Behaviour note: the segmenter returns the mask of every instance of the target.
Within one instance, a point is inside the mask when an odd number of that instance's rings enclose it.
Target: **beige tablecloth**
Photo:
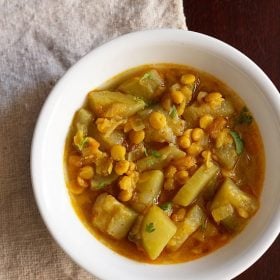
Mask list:
[[[0,280],[18,279],[39,280],[66,279],[95,279],[85,271],[72,262],[51,238],[39,215],[33,196],[30,177],[29,164],[29,158],[32,135],[37,116],[44,101],[55,83],[69,67],[90,50],[104,42],[123,33],[142,29],[168,27],[175,28],[186,28],[182,0],[64,0],[0,0]]]

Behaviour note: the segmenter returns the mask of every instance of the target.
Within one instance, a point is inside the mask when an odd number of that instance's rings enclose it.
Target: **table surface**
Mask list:
[[[184,8],[188,27],[190,30],[200,32],[217,38],[235,47],[245,54],[264,70],[264,71],[280,91],[280,0],[237,0],[233,1],[229,0],[184,0]],[[280,279],[280,235],[267,252],[251,267],[236,278],[235,280],[265,279],[269,280]]]

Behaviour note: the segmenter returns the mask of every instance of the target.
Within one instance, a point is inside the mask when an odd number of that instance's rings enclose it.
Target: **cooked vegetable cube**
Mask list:
[[[157,151],[157,156],[153,155],[153,154],[139,160],[136,163],[138,170],[141,172],[145,170],[157,169],[161,169],[166,166],[167,166],[170,161],[174,159],[180,158],[185,156],[185,152],[182,151],[175,146],[168,146]]]
[[[109,134],[104,134],[99,132],[95,124],[89,127],[89,135],[95,138],[100,144],[102,150],[110,150],[112,146],[118,144],[122,144],[125,138],[123,131],[119,130],[115,130]]]
[[[157,198],[158,197],[162,187],[164,178],[163,172],[159,170],[151,170],[153,171],[148,171],[141,173],[138,181],[136,187],[135,193],[132,200],[131,201],[131,205],[133,209],[139,212],[143,211],[146,207],[150,206]]]
[[[215,108],[211,107],[209,104],[205,103],[199,106],[198,105],[197,103],[187,107],[183,115],[183,116],[186,121],[187,128],[188,127],[193,127],[197,123],[199,118],[207,114],[209,114],[213,116],[214,117],[218,117],[218,116],[222,117],[226,117],[231,115],[234,113],[234,109],[230,101],[226,99],[222,104],[221,107]]]
[[[123,132],[118,130],[114,130],[110,135],[100,135],[100,137],[103,141],[103,145],[104,144],[107,146],[105,147],[110,147],[114,145],[121,144],[123,143],[125,137]]]
[[[129,240],[135,243],[138,247],[142,247],[141,230],[142,223],[144,216],[139,214],[136,220],[133,225],[133,226],[129,232],[128,237]]]
[[[180,118],[177,114],[172,114],[172,112],[167,114],[167,113],[168,112],[164,111],[166,116],[167,124],[172,130],[175,136],[181,136],[183,134],[185,127],[185,121]]]
[[[85,135],[87,133],[87,129],[89,125],[93,120],[94,119],[92,113],[87,110],[83,108],[80,108],[75,115],[74,122],[75,127],[79,132],[79,130],[84,132]]]
[[[116,116],[115,118],[109,118],[111,119],[105,118],[98,118],[95,123],[98,131],[106,136],[110,136],[112,132],[113,132],[126,122],[124,119],[120,119],[120,118]]]
[[[192,203],[203,189],[210,181],[219,171],[219,167],[214,164],[210,167],[208,168],[204,163],[181,188],[177,193],[173,199],[173,202],[182,206],[187,206]]]
[[[205,242],[207,239],[217,235],[219,232],[216,226],[212,223],[206,218],[203,221],[202,225],[200,227],[192,236],[194,238],[200,241],[201,242]]]
[[[147,152],[145,147],[143,143],[141,143],[137,145],[133,150],[128,153],[127,158],[130,161],[135,161],[139,159],[144,157]]]
[[[142,223],[141,229],[142,245],[149,257],[153,260],[157,258],[163,250],[169,241],[176,232],[176,226],[164,212],[163,210],[156,206],[152,206],[144,217]]]
[[[175,143],[176,141],[176,136],[179,136],[183,134],[185,127],[185,121],[180,118],[177,114],[173,116],[173,115],[168,112],[164,110],[159,106],[155,106],[151,109],[148,109],[141,112],[141,117],[142,115],[145,120],[146,118],[146,132],[145,141],[148,142],[164,142]],[[148,118],[152,111],[160,112],[161,114],[165,116],[166,122],[165,126],[162,128],[158,129],[154,129],[150,123]],[[147,113],[143,112],[146,111]]]
[[[231,145],[226,145],[221,147],[217,149],[215,149],[215,154],[218,158],[223,167],[224,167],[229,170],[234,168],[238,158],[234,145],[230,144]]]
[[[99,190],[104,188],[111,184],[118,179],[118,175],[114,173],[111,173],[111,174],[107,176],[95,175],[93,179],[91,181],[91,185],[90,185],[92,190]]]
[[[147,72],[141,77],[135,77],[128,80],[123,83],[119,86],[119,90],[127,94],[133,95],[139,97],[141,97],[146,100],[150,100],[156,97],[161,93],[164,88],[164,81],[156,70],[151,70]]]
[[[176,137],[172,130],[169,126],[166,125],[166,126],[158,130],[154,129],[150,124],[146,124],[145,135],[145,141],[149,143],[150,142],[156,142],[163,143],[168,142],[166,143],[171,143],[175,144],[176,142]]]
[[[218,180],[219,173],[217,172],[207,184],[204,188],[201,194],[203,198],[207,200],[208,201],[213,198],[218,187]]]
[[[212,211],[217,208],[219,208],[228,204],[231,204],[239,214],[241,217],[246,218],[251,217],[257,210],[259,206],[257,200],[251,195],[246,193],[238,188],[238,187],[230,178],[226,178],[223,184],[216,195],[211,205],[211,211]]]
[[[119,92],[105,91],[93,91],[88,94],[88,101],[91,109],[98,117],[113,118],[116,116],[124,118],[128,117],[134,114],[138,111],[143,109],[145,106],[145,102],[139,98],[131,95],[125,94]]]
[[[197,205],[195,205],[190,209],[186,215],[186,216],[182,222],[178,222],[176,223],[177,229],[176,233],[168,243],[167,248],[171,251],[175,251],[179,249],[191,234],[195,232],[202,224],[204,219],[205,219],[205,215],[201,208]]]
[[[226,218],[230,216],[234,213],[234,209],[231,204],[226,204],[224,205],[219,207],[212,210],[212,215],[215,221],[218,223]]]
[[[125,206],[114,198],[113,196],[106,193],[102,193],[104,194],[99,195],[96,200],[93,207],[93,217],[92,221],[93,225],[97,227],[101,231],[111,236],[116,239],[121,239],[125,237],[130,229],[138,215],[132,210]]]
[[[229,232],[233,232],[236,233],[241,231],[247,223],[248,221],[248,219],[245,219],[239,216],[235,213],[233,215],[229,216],[223,220],[222,219],[221,223]]]

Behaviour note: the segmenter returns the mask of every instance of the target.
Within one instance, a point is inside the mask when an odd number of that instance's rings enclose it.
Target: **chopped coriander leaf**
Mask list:
[[[99,182],[96,188],[99,189],[101,189],[105,187],[106,186],[107,186],[106,182]]]
[[[240,113],[240,115],[238,117],[237,122],[240,124],[246,124],[248,125],[252,123],[253,119],[252,115],[250,113],[247,108],[248,107],[244,107]]]
[[[85,139],[84,137],[80,143],[76,145],[80,152],[81,151],[82,151],[84,147],[88,144],[88,137],[85,137]]]
[[[155,229],[155,228],[153,223],[148,223],[150,224],[146,224],[145,231],[150,233],[156,230]]]
[[[152,73],[150,72],[145,73],[141,78],[140,81],[142,81],[146,79],[151,79],[152,77]]]
[[[173,105],[170,110],[169,113],[169,114],[171,118],[175,118],[177,115],[177,110],[175,106]]]
[[[150,167],[154,165],[156,160],[155,158],[149,157],[147,159],[147,166]]]
[[[97,182],[93,180],[91,184],[93,190],[99,190],[105,188],[108,184],[104,181]]]
[[[167,213],[165,214],[171,215],[172,211],[173,211],[172,207],[172,203],[171,202],[168,202],[164,203],[158,206],[165,212]]]
[[[230,135],[231,135],[234,141],[236,149],[236,153],[239,155],[243,152],[244,148],[244,143],[242,139],[239,134],[235,131],[230,131]]]
[[[156,158],[161,158],[162,154],[161,156],[161,152],[160,154],[159,152],[155,150],[151,150],[150,153],[150,155]]]
[[[165,211],[171,207],[172,207],[172,206],[171,202],[167,202],[161,205],[160,206],[161,209]]]

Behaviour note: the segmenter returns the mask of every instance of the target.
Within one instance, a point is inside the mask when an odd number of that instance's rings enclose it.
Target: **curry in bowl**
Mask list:
[[[127,257],[143,262],[162,263],[175,263],[187,261],[200,257],[211,252],[227,243],[244,228],[259,208],[259,201],[264,175],[264,153],[260,133],[252,115],[241,99],[229,88],[215,77],[190,67],[171,64],[159,64],[138,67],[121,74],[109,81],[101,88],[89,92],[83,107],[76,112],[69,131],[65,147],[65,161],[66,181],[74,208],[81,220],[97,239],[116,252]]]

